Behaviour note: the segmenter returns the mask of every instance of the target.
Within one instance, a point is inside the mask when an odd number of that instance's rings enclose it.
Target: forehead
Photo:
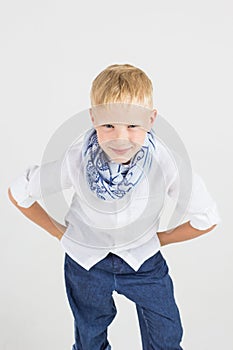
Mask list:
[[[146,129],[150,129],[149,124],[150,117],[152,110],[142,106],[132,104],[120,103],[115,103],[111,104],[99,105],[92,107],[92,112],[94,119],[94,127],[108,123],[115,124],[131,124],[140,125]]]

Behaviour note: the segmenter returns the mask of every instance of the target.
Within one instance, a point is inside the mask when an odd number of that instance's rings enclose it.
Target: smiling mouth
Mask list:
[[[130,150],[131,148],[132,147],[125,149],[117,149],[111,148],[115,153],[119,154],[123,154]]]

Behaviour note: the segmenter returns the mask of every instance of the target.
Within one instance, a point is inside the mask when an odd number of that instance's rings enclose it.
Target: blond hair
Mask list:
[[[148,108],[153,108],[153,86],[151,81],[145,73],[140,69],[129,64],[114,64],[109,66],[97,75],[97,76],[92,83],[90,94],[91,104],[93,106],[103,104],[114,103],[118,102],[123,103],[132,103],[144,106]]]

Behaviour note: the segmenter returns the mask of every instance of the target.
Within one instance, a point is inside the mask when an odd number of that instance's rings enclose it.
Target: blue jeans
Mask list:
[[[71,350],[110,350],[111,348],[107,338],[107,328],[111,323],[116,315],[117,311],[112,294],[113,291],[123,295],[135,303],[139,322],[143,350],[182,350],[180,344],[183,333],[180,316],[174,297],[173,283],[170,276],[167,264],[160,251],[142,263],[138,271],[134,271],[123,259],[113,253],[109,253],[106,257],[93,266],[89,271],[85,269],[77,263],[65,252],[64,268],[66,291],[68,299],[74,318],[74,325],[75,343]]]

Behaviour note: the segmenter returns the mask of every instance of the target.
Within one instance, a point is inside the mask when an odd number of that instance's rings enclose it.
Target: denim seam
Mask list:
[[[115,290],[117,290],[117,283],[116,274],[115,273],[113,274],[114,278]]]
[[[151,344],[151,340],[150,333],[148,323],[146,317],[145,317],[143,308],[141,306],[141,311],[143,318],[145,322],[146,327],[148,335],[149,341],[150,346],[153,346],[152,342]]]

